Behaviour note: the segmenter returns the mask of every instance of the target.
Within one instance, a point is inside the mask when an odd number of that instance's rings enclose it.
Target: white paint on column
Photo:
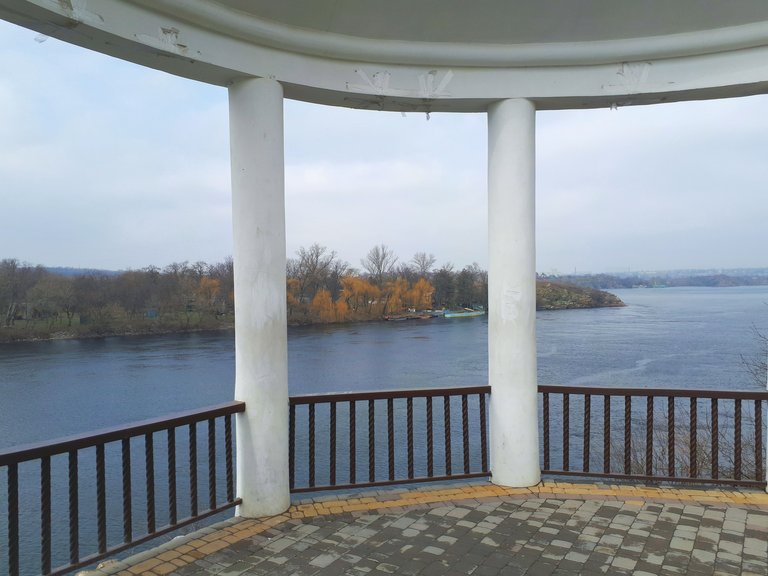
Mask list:
[[[266,79],[247,79],[229,88],[234,252],[236,377],[235,398],[246,402],[246,412],[237,416],[237,491],[243,501],[237,512],[240,516],[255,517],[278,514],[290,506],[288,466],[288,416],[285,224],[283,114],[283,89],[277,81]]]
[[[489,304],[489,380],[491,387],[490,416],[491,430],[490,437],[492,482],[505,486],[532,486],[540,481],[537,403],[537,375],[535,313],[535,108],[529,100],[513,99],[493,103],[488,110]]]

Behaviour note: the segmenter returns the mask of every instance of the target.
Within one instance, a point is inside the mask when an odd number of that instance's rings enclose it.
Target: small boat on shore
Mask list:
[[[455,311],[445,311],[444,316],[445,318],[449,318],[470,317],[481,316],[485,314],[485,310],[479,309],[464,308],[466,309]]]
[[[384,320],[389,321],[397,321],[416,320],[420,320],[429,319],[433,317],[429,314],[413,313],[408,314],[390,315],[384,316]]]

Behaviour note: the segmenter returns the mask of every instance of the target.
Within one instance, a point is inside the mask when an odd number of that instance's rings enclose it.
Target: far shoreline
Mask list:
[[[77,333],[64,330],[58,330],[46,336],[40,335],[7,339],[3,338],[5,332],[8,328],[0,328],[0,345],[12,345],[18,343],[27,343],[81,340],[94,340],[111,338],[165,336],[191,334],[218,333],[230,331],[234,332],[235,326],[231,324],[218,327],[200,327],[139,330],[112,331],[101,333]],[[293,329],[351,326],[358,324],[382,323],[389,322],[385,317],[378,318],[328,322],[287,322],[287,328]],[[552,312],[570,310],[585,310],[603,308],[620,308],[627,305],[619,300],[619,304],[608,304],[588,306],[577,306],[554,308],[537,308],[536,312]],[[419,319],[405,320],[406,324],[423,323],[440,318],[432,319]],[[458,318],[450,320],[457,322],[466,321],[466,319]]]

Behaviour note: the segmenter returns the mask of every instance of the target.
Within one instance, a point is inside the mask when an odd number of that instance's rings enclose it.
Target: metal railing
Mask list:
[[[429,389],[300,396],[290,398],[289,474],[291,492],[297,492],[488,476],[487,405],[490,386]]]
[[[768,392],[614,388],[540,385],[541,464],[543,474],[614,478],[661,482],[688,482],[761,487],[765,485],[764,411],[768,403]],[[290,490],[296,492],[485,476],[489,476],[487,401],[491,393],[488,386],[302,396],[290,398]]]
[[[610,477],[624,479],[725,484],[760,487],[765,485],[763,411],[768,402],[768,392],[580,387],[541,385],[539,391],[541,396],[542,470],[546,474]],[[562,424],[553,430],[553,420]]]
[[[43,574],[62,574],[142,543],[237,505],[241,502],[234,497],[232,415],[246,410],[243,402],[231,402],[208,408],[191,411],[43,443],[27,445],[0,452],[0,469],[7,468],[7,551],[8,573],[12,576],[20,575],[20,474],[23,475],[24,504],[31,506],[35,496],[29,489],[39,475],[39,572]],[[53,568],[54,560],[64,555],[53,549],[53,529],[62,523],[58,516],[68,517],[66,562]],[[198,462],[198,424],[207,422],[207,466]],[[92,525],[95,520],[83,512],[95,513],[96,542],[80,542],[84,524]],[[120,508],[121,526],[108,526],[108,499],[112,508]],[[177,476],[177,456],[187,464],[187,479],[179,484]],[[52,491],[52,483],[68,496],[66,505],[60,506]],[[167,467],[156,467],[155,448],[164,449]],[[207,485],[207,509],[200,506],[199,482]],[[168,523],[158,527],[158,494],[163,496],[162,516]],[[144,480],[141,490],[137,490],[136,468],[143,468]],[[24,545],[33,539],[30,526],[25,526]],[[224,457],[217,474],[217,444]],[[160,487],[156,477],[163,475],[168,483]],[[144,521],[134,516],[137,509],[143,512]],[[143,493],[144,502],[136,502],[136,493]],[[181,491],[189,498],[181,506]],[[120,469],[120,478],[111,476],[115,469]],[[82,548],[90,548],[92,553],[82,555]],[[216,482],[219,475],[223,476],[224,486]],[[24,520],[32,520],[25,508]],[[198,477],[207,470],[207,479]],[[120,492],[115,496],[107,487]],[[89,521],[80,524],[85,516]]]
[[[234,494],[232,416],[245,410],[244,402],[229,403],[59,440],[0,451],[0,486],[5,480],[7,492],[7,522],[0,532],[6,531],[8,574],[19,576],[20,543],[38,546],[41,574],[63,574],[242,503]],[[550,475],[569,475],[665,482],[686,482],[765,486],[765,409],[768,405],[768,392],[601,388],[539,385],[542,473]],[[289,472],[291,492],[298,492],[489,476],[488,421],[489,386],[296,396],[289,403]],[[198,427],[207,424],[207,439],[198,443]],[[39,510],[39,524],[27,508],[32,501]],[[164,464],[156,465],[156,452],[164,454]],[[39,526],[39,534],[32,537],[31,524]],[[81,543],[81,531],[94,540]],[[21,539],[20,516],[27,526]],[[54,530],[67,523],[66,535]],[[54,551],[54,540],[67,549]],[[181,483],[176,476],[179,470],[187,477]],[[208,456],[198,457],[204,444]]]

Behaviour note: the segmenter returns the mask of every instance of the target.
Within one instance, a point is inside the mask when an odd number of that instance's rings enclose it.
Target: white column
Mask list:
[[[492,480],[495,484],[520,487],[536,485],[540,480],[537,404],[537,374],[535,312],[535,107],[529,100],[515,99],[493,103],[488,110],[489,312],[489,381],[492,389],[490,407],[491,432],[490,437]]]
[[[239,516],[254,517],[279,514],[290,506],[288,466],[288,411],[286,293],[285,275],[286,269],[284,174],[283,93],[280,83],[267,79],[248,79],[233,85],[229,90],[234,254],[236,375],[235,398],[246,402],[246,412],[237,416],[237,491],[243,502],[238,511]]]

